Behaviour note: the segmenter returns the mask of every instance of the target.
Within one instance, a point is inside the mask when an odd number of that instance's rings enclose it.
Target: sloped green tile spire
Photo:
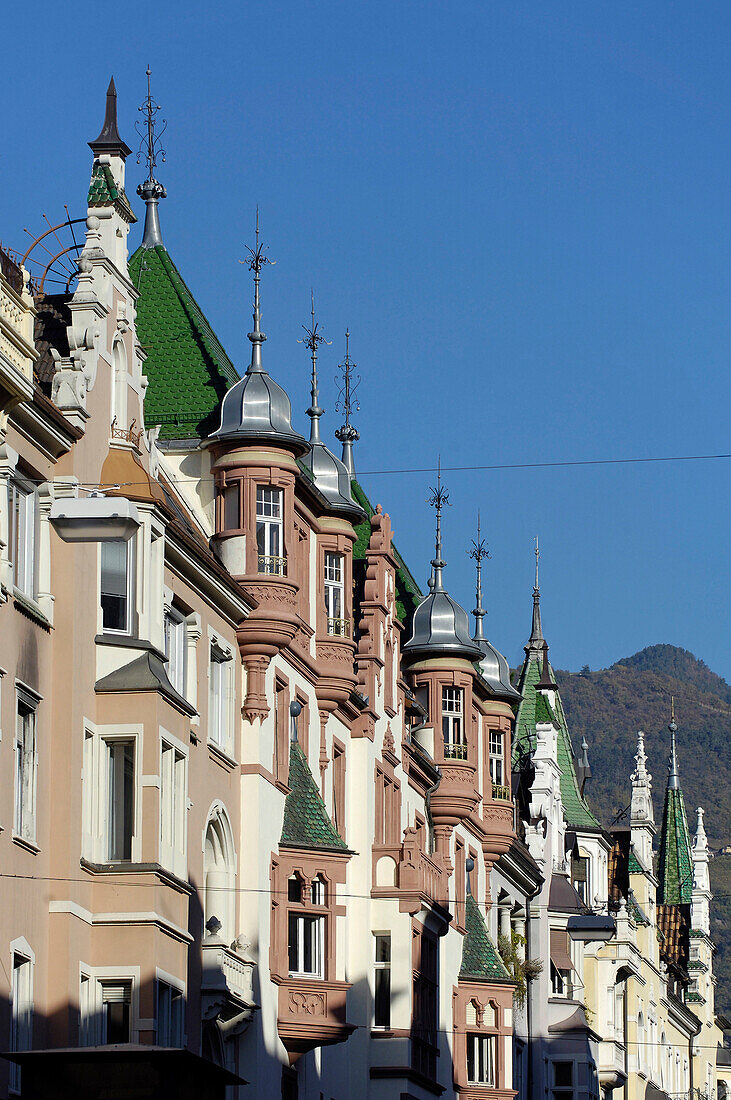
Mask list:
[[[466,900],[466,913],[465,917],[466,933],[464,938],[461,968],[459,977],[464,979],[503,982],[512,980],[500,956],[490,938],[487,926],[476,901],[472,894],[468,892]]]
[[[665,796],[659,851],[658,867],[659,891],[658,901],[664,904],[690,904],[692,899],[692,865],[691,846],[683,795],[678,772],[676,749],[676,738],[677,726],[674,719],[674,706],[673,715],[668,728],[671,734],[671,750],[668,780]]]
[[[290,746],[289,779],[290,792],[285,801],[283,825],[280,843],[290,846],[347,850],[347,846],[338,833],[331,821],[310,770],[304,753],[298,742],[292,741]]]
[[[160,439],[192,439],[205,437],[217,426],[221,401],[228,388],[240,379],[238,374],[165,247],[139,247],[129,261],[130,278],[139,292],[136,323],[139,340],[148,355],[144,367],[149,384],[145,397],[145,422],[147,426],[161,425]]]

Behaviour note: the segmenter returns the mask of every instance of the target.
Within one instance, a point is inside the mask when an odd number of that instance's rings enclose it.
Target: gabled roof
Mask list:
[[[536,723],[541,722],[552,722],[557,729],[557,761],[561,774],[560,784],[565,822],[574,827],[596,829],[602,827],[581,795],[576,770],[574,752],[559,692],[555,693],[555,707],[551,708],[547,697],[537,690],[537,685],[541,678],[541,667],[537,655],[529,653],[524,662],[519,681],[519,688],[522,698],[517,710],[513,752],[513,764],[517,767],[523,755],[534,752],[536,745]]]
[[[465,917],[466,933],[463,943],[462,962],[459,977],[465,979],[498,982],[508,982],[512,980],[500,956],[490,938],[487,926],[474,896],[470,893],[466,899],[466,913]]]
[[[286,796],[280,844],[296,847],[335,849],[347,852],[347,847],[332,823],[309,767],[304,751],[298,742],[292,741],[290,747],[289,776],[290,793]]]
[[[666,789],[659,849],[658,870],[658,901],[667,905],[690,904],[692,899],[692,864],[690,839],[682,791],[679,787]]]
[[[164,246],[159,245],[153,248],[138,248],[129,261],[130,278],[139,292],[136,326],[139,339],[147,355],[144,369],[149,381],[145,399],[145,422],[147,427],[161,424],[160,439],[201,439],[218,426],[222,399],[227,390],[239,380],[239,375]]]

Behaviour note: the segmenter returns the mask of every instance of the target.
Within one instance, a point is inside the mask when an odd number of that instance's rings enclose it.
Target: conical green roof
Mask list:
[[[490,938],[487,926],[474,896],[470,892],[466,899],[466,913],[465,917],[466,933],[463,943],[462,961],[459,977],[472,980],[504,982],[512,980],[500,956]]]
[[[517,710],[513,748],[513,763],[516,767],[524,755],[535,751],[536,741],[536,723],[552,722],[558,730],[557,743],[557,762],[561,773],[560,784],[564,815],[567,824],[574,827],[600,828],[600,824],[581,795],[576,771],[574,752],[559,692],[555,693],[555,707],[551,708],[546,696],[536,689],[541,677],[540,661],[536,656],[527,655],[520,675],[519,688],[522,698]],[[553,669],[549,672],[553,679]]]
[[[204,438],[219,425],[221,400],[229,387],[239,380],[239,375],[164,246],[160,245],[151,248],[138,248],[129,261],[130,278],[139,292],[136,327],[139,339],[147,355],[144,369],[149,381],[145,399],[145,422],[147,427],[161,425],[160,438]]]
[[[290,791],[285,800],[283,824],[280,844],[297,847],[312,847],[347,850],[347,846],[338,833],[331,821],[324,803],[308,765],[306,757],[299,743],[292,741],[290,747],[289,776]]]
[[[658,901],[664,904],[690,904],[692,899],[692,867],[691,846],[682,790],[678,787],[666,790],[659,850],[658,868],[659,890]]]

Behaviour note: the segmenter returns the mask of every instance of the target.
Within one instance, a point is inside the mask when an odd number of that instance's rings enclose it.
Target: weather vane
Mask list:
[[[330,346],[333,341],[328,341],[319,333],[319,323],[315,319],[314,290],[311,290],[311,326],[301,325],[306,335],[306,339],[299,339],[297,343],[303,343],[310,349],[313,362],[313,375],[314,373],[318,346],[322,344]]]
[[[140,145],[137,155],[138,165],[144,156],[148,163],[148,182],[155,182],[154,173],[159,158],[164,164],[166,157],[165,151],[161,143],[162,136],[167,128],[167,120],[161,119],[159,132],[155,134],[157,123],[157,116],[162,107],[153,99],[151,92],[151,71],[149,64],[146,72],[148,89],[146,99],[137,110],[144,113],[145,119],[136,121],[135,128],[140,138]]]
[[[468,552],[470,557],[476,561],[478,570],[481,568],[481,563],[483,559],[489,560],[491,556],[484,539],[481,539],[480,512],[478,509],[477,540],[471,540],[472,544],[472,549]]]
[[[346,349],[345,358],[338,368],[342,375],[342,383],[336,375],[336,380],[339,390],[339,395],[335,407],[336,412],[343,412],[345,416],[345,424],[334,434],[341,442],[345,442],[345,436],[355,442],[360,436],[350,423],[350,417],[352,412],[360,411],[359,402],[353,397],[361,382],[361,376],[355,372],[357,366],[351,359],[349,355],[349,329],[346,329],[345,337],[346,341]]]
[[[268,247],[260,243],[259,214],[259,208],[257,204],[256,213],[255,247],[245,246],[250,255],[248,259],[238,261],[247,265],[251,271],[255,273],[255,283],[258,289],[259,275],[263,266],[268,264],[274,266],[277,262],[270,259],[265,255]]]
[[[437,519],[440,519],[442,510],[446,506],[451,506],[449,503],[449,491],[442,486],[441,481],[441,459],[439,455],[438,460],[438,472],[437,487],[430,487],[430,496],[427,500],[427,503],[436,509]]]

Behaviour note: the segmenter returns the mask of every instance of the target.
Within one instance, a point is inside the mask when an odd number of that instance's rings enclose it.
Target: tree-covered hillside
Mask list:
[[[585,736],[594,778],[587,787],[588,800],[606,827],[629,803],[637,730],[644,730],[649,769],[652,775],[656,823],[661,823],[669,747],[670,698],[675,697],[678,761],[691,834],[695,831],[696,809],[701,804],[706,812],[704,821],[710,847],[717,852],[731,843],[731,687],[702,661],[684,649],[669,645],[654,645],[601,671],[555,672],[576,752]],[[731,1005],[731,856],[716,855],[711,864],[712,887],[717,896],[713,904],[712,933],[718,948],[716,971],[718,979],[717,1008],[729,1013]]]

